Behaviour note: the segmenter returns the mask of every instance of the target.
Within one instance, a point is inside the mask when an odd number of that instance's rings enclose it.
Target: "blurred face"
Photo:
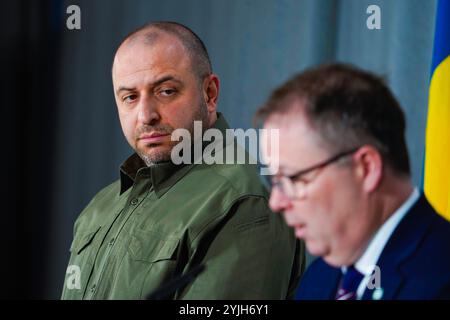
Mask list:
[[[155,42],[150,45],[139,39],[124,43],[118,51],[115,57],[113,69],[113,83],[116,103],[121,124],[125,137],[130,145],[148,165],[169,160],[171,150],[178,141],[171,141],[171,133],[176,129],[181,128],[188,129],[192,134],[194,120],[202,121],[205,128],[210,127],[216,120],[216,101],[218,89],[218,78],[214,75],[210,75],[200,82],[193,71],[189,58],[180,42],[176,38],[162,33]]]
[[[304,189],[300,198],[286,196],[279,187],[273,187],[270,198],[270,206],[272,210],[283,213],[286,223],[295,229],[296,236],[305,240],[306,245],[310,253],[317,256],[322,256],[329,264],[337,266],[348,265],[355,262],[364,249],[375,223],[371,217],[365,204],[366,200],[363,188],[363,179],[359,172],[358,166],[354,164],[358,156],[358,151],[343,158],[339,161],[308,173],[295,183],[303,183]],[[280,174],[286,176],[292,175],[299,171],[313,166],[336,155],[328,152],[321,139],[310,126],[304,116],[298,114],[292,115],[272,115],[265,123],[264,129],[279,129],[280,140],[279,151]],[[261,151],[266,159],[274,158],[269,147]]]

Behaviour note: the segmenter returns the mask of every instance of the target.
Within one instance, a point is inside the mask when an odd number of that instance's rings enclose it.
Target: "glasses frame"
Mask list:
[[[347,151],[341,152],[317,164],[301,170],[291,175],[286,176],[284,175],[277,176],[272,177],[270,182],[273,189],[275,187],[279,188],[282,193],[291,199],[304,197],[305,193],[306,186],[310,181],[302,181],[302,187],[303,193],[299,192],[298,185],[296,189],[296,185],[300,180],[301,176],[305,175],[316,170],[322,169],[346,156],[350,155],[354,153],[360,149],[360,146]],[[278,181],[272,180],[275,177]]]

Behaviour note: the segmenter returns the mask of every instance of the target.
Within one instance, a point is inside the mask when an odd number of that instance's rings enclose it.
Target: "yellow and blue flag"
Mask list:
[[[437,211],[445,217],[450,220],[450,0],[439,0],[437,9],[435,33],[429,94],[428,114],[426,134],[424,178],[424,191],[428,199]]]

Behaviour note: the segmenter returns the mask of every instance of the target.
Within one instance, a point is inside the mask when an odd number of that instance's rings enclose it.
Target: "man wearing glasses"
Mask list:
[[[391,92],[378,77],[348,65],[334,64],[311,69],[293,78],[276,90],[257,114],[266,129],[279,129],[280,142],[277,149],[262,143],[263,153],[268,160],[279,158],[279,170],[271,179],[272,186],[270,205],[274,211],[282,212],[288,225],[294,228],[296,236],[305,240],[309,252],[320,257],[311,264],[301,281],[297,294],[298,299],[334,299],[343,300],[366,299],[450,299],[450,224],[436,213],[423,194],[411,184],[409,160],[404,136],[405,122],[403,112]]]

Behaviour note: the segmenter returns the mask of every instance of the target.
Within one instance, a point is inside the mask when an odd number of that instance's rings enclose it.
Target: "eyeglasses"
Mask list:
[[[324,161],[317,164],[306,169],[301,170],[291,175],[287,176],[281,175],[271,177],[273,178],[269,182],[273,188],[277,188],[286,196],[291,199],[305,198],[306,192],[306,188],[307,184],[311,182],[318,174],[320,170],[346,156],[350,155],[359,150],[359,147],[348,151],[342,152]],[[317,170],[317,174],[309,179],[305,179],[304,176],[312,172]]]

